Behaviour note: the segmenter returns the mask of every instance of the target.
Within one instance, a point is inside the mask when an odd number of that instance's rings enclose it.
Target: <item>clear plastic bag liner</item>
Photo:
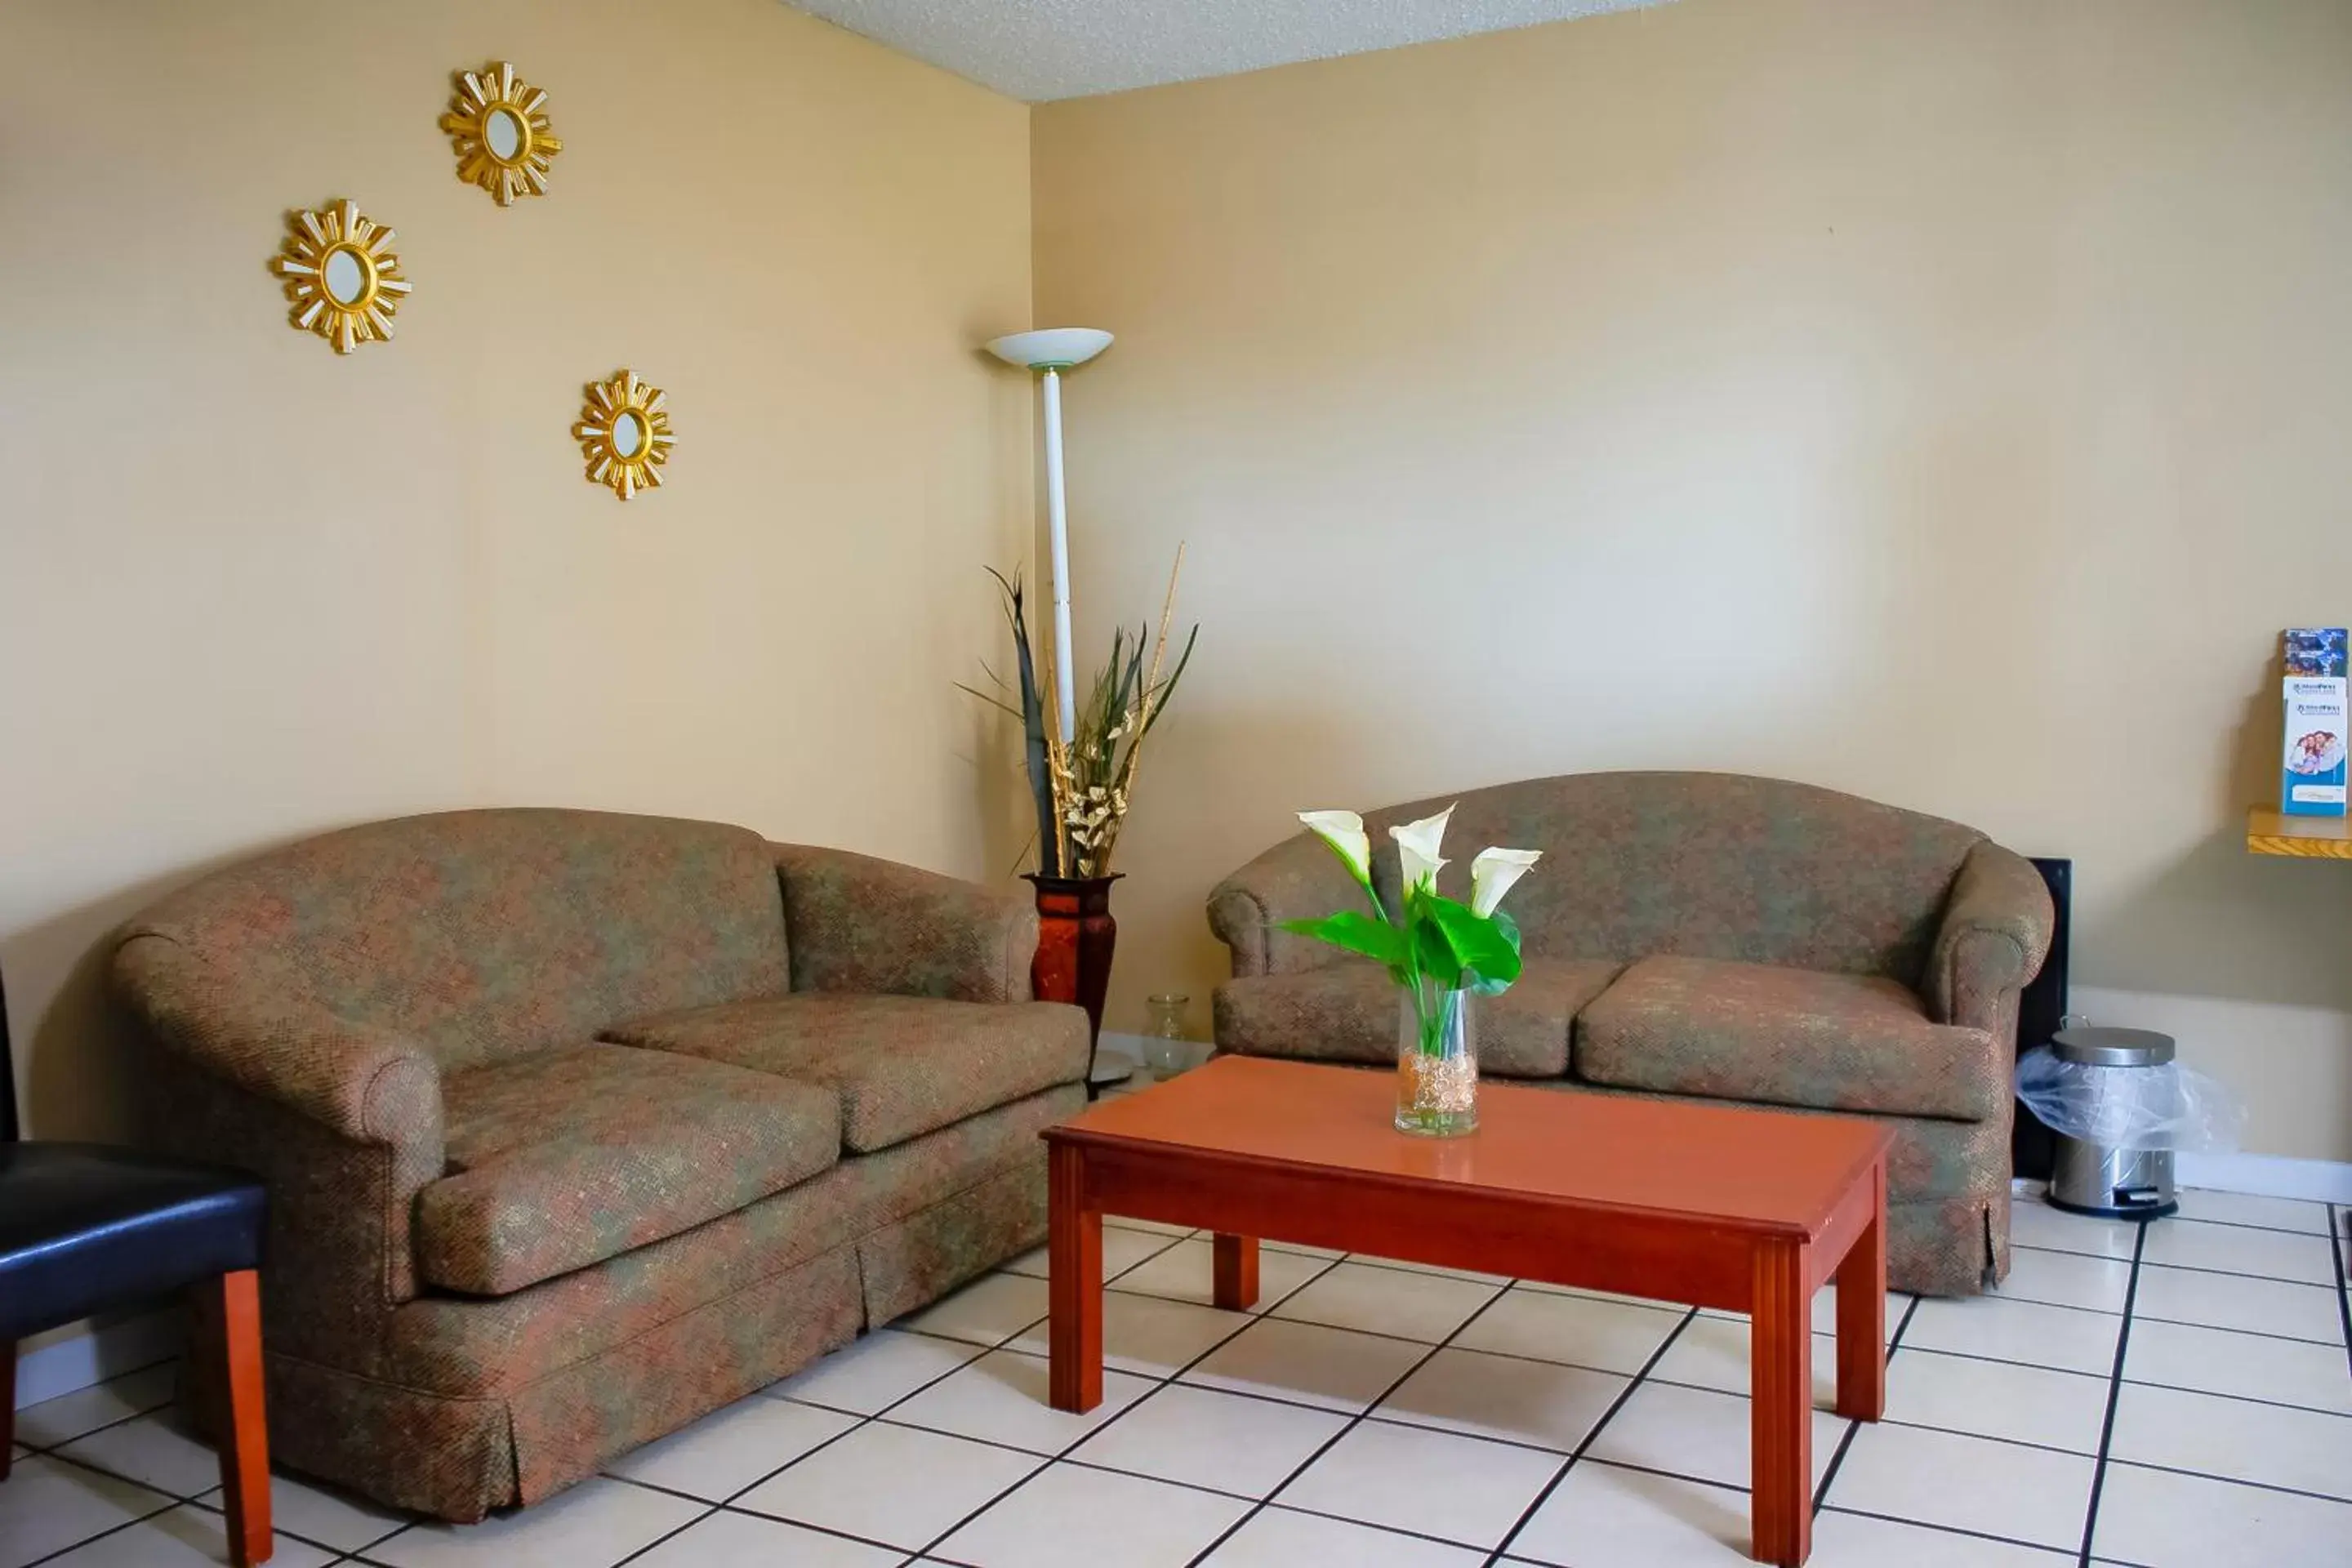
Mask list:
[[[2039,1120],[2061,1134],[2115,1149],[2226,1152],[2237,1149],[2244,1118],[2243,1105],[2217,1080],[2175,1062],[2146,1067],[2104,1067],[2062,1060],[2044,1047],[2023,1054],[2015,1070],[2016,1093]]]

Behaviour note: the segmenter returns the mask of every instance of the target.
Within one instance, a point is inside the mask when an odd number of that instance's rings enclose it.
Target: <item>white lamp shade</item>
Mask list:
[[[1091,360],[1113,343],[1113,333],[1090,328],[1058,328],[1038,330],[1003,336],[987,343],[988,351],[1007,363],[1031,370],[1073,367]]]

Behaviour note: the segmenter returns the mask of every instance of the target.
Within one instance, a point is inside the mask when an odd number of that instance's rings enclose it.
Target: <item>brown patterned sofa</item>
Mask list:
[[[1941,1296],[1971,1293],[2009,1268],[2010,1069],[2021,989],[2041,968],[2053,921],[2046,888],[2030,863],[1967,826],[1804,784],[1727,774],[1627,772],[1528,781],[1462,795],[1445,839],[1459,861],[1441,880],[1456,896],[1471,854],[1487,844],[1541,849],[1546,858],[1509,896],[1529,958],[1521,982],[1477,1006],[1482,1071],[1573,1089],[1685,1097],[1866,1115],[1891,1127],[1889,1270],[1892,1288]],[[1322,843],[1304,833],[1261,856],[1212,892],[1210,924],[1231,950],[1234,978],[1215,994],[1216,1041],[1223,1051],[1367,1063],[1393,1060],[1397,1026],[1395,994],[1381,968],[1275,927],[1276,921],[1328,914],[1361,898]],[[1384,893],[1398,875],[1387,827],[1444,808],[1443,798],[1368,816]]]
[[[515,809],[414,816],[323,836],[209,877],[160,902],[124,930],[111,963],[114,984],[150,1037],[154,1137],[171,1149],[258,1171],[273,1204],[264,1304],[272,1443],[285,1463],[389,1502],[460,1521],[549,1496],[617,1455],[764,1385],[1040,1240],[1045,1225],[1041,1129],[1081,1107],[1088,1037],[1083,1013],[1028,999],[1036,918],[1024,900],[846,852],[775,846],[737,826],[583,812]],[[192,1389],[200,1415],[216,1391]]]

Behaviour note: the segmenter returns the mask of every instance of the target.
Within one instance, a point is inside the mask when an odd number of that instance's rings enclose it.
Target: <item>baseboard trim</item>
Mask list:
[[[2250,1194],[2300,1199],[2352,1205],[2352,1163],[2246,1153],[2204,1154],[2184,1152],[2176,1156],[2176,1183],[2180,1185]]]
[[[184,1314],[176,1308],[165,1308],[112,1322],[20,1352],[16,1363],[15,1405],[18,1410],[88,1387],[173,1355],[181,1349]]]

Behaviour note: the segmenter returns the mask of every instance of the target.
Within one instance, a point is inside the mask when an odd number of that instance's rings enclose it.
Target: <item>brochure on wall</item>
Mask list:
[[[2284,739],[2281,809],[2285,815],[2343,816],[2347,814],[2347,628],[2291,628],[2283,633]]]

